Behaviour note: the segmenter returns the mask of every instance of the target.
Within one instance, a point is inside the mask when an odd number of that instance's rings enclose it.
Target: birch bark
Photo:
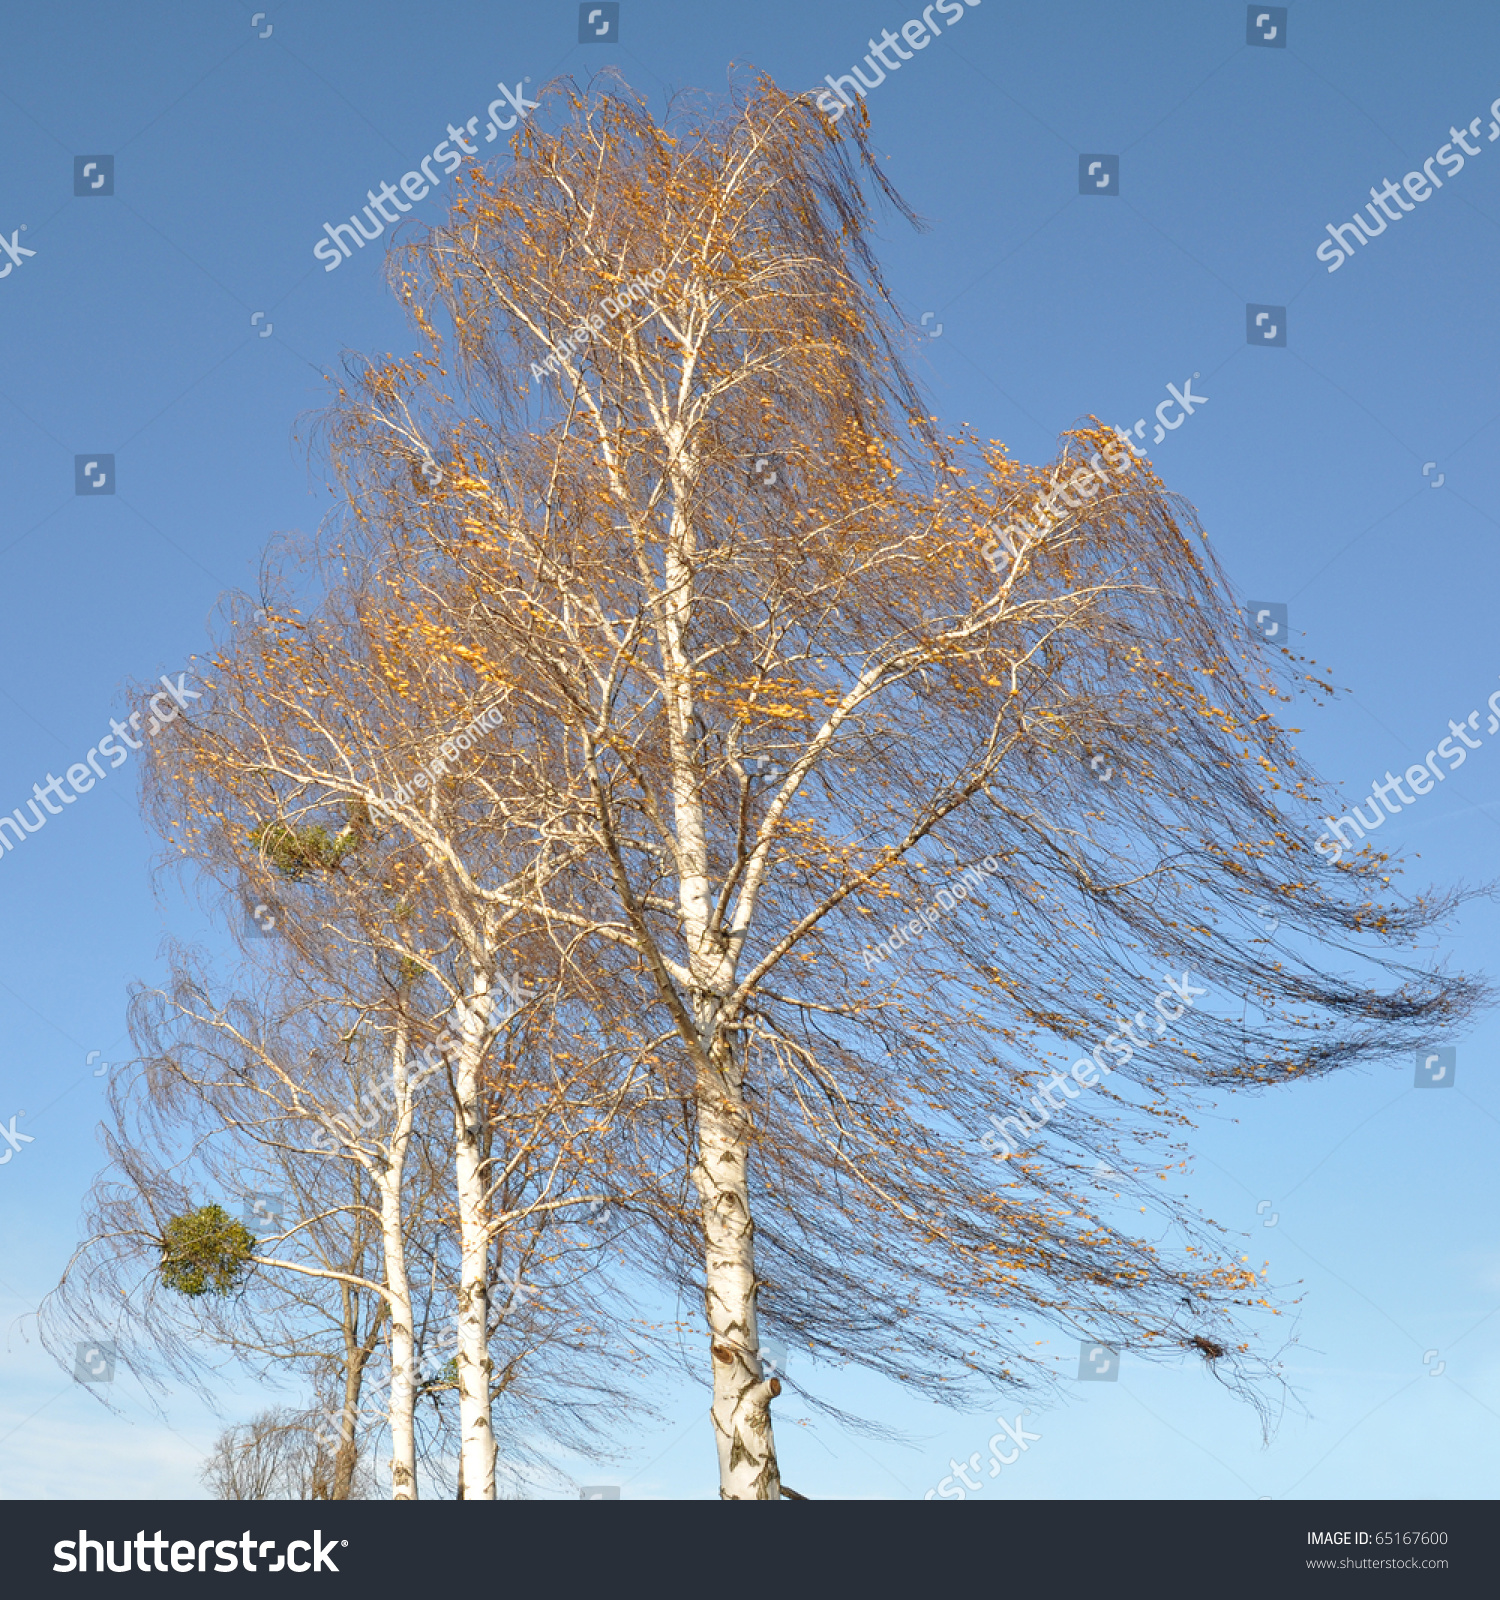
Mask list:
[[[405,1255],[403,1184],[406,1154],[412,1130],[412,1092],[407,1061],[409,1037],[404,1025],[397,1030],[392,1065],[392,1085],[395,1107],[395,1124],[383,1165],[374,1162],[374,1177],[380,1197],[382,1238],[390,1322],[390,1386],[388,1416],[392,1447],[391,1480],[393,1501],[417,1499],[416,1454],[414,1419],[415,1398],[414,1341],[411,1295]]]
[[[495,1444],[492,1425],[490,1388],[492,1369],[488,1338],[490,1211],[481,1126],[480,1070],[485,1024],[490,1002],[488,976],[480,973],[472,1002],[466,1006],[453,1071],[455,1144],[454,1155],[460,1253],[460,1278],[458,1287],[456,1364],[460,1411],[460,1498],[489,1500],[495,1499]]]
[[[725,1048],[709,1081],[699,1081],[699,1151],[693,1177],[702,1208],[705,1258],[705,1303],[710,1332],[713,1380],[712,1414],[720,1468],[721,1499],[780,1499],[781,1487],[768,1402],[781,1391],[778,1379],[765,1380],[760,1359],[753,1224],[748,1187],[749,1128],[734,1064]]]
[[[679,911],[688,952],[699,1068],[695,1087],[699,1146],[692,1179],[700,1201],[704,1239],[705,1305],[709,1328],[714,1397],[712,1409],[723,1499],[780,1499],[781,1491],[769,1402],[780,1392],[779,1380],[765,1380],[759,1356],[754,1234],[749,1192],[750,1126],[742,1092],[743,1072],[720,1025],[724,998],[733,990],[740,939],[728,938],[716,924],[714,887],[710,877],[702,775],[694,729],[693,667],[688,642],[695,599],[696,533],[689,513],[698,477],[698,463],[679,423],[665,429],[675,505],[666,546],[663,588],[658,600],[679,870]]]

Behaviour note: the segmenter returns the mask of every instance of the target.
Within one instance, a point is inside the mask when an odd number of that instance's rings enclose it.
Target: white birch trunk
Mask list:
[[[698,1101],[699,1152],[693,1177],[702,1208],[705,1256],[705,1298],[713,1378],[712,1415],[720,1469],[720,1496],[724,1499],[780,1499],[782,1493],[768,1402],[781,1391],[778,1379],[765,1380],[759,1354],[756,1276],[748,1184],[748,1125],[731,1062],[725,1061],[714,1082],[700,1085]]]
[[[467,1008],[454,1070],[455,1098],[455,1183],[460,1245],[460,1279],[458,1288],[456,1365],[460,1408],[460,1498],[493,1500],[495,1496],[495,1446],[491,1417],[490,1387],[492,1366],[488,1345],[488,1288],[491,1233],[480,1125],[480,1059],[489,999],[487,978],[479,977],[474,1002]]]
[[[412,1127],[412,1098],[407,1061],[408,1036],[404,1026],[397,1033],[392,1075],[396,1120],[385,1164],[374,1173],[380,1196],[385,1278],[390,1314],[390,1385],[387,1415],[392,1447],[391,1470],[392,1499],[397,1500],[417,1499],[416,1454],[414,1416],[416,1393],[413,1319],[410,1288],[404,1253],[403,1184],[405,1158]]]
[[[782,1495],[768,1402],[780,1392],[779,1380],[765,1381],[760,1361],[752,1223],[748,1182],[749,1126],[741,1090],[741,1075],[728,1041],[717,1032],[721,1006],[734,984],[736,949],[716,924],[714,885],[710,878],[701,775],[693,724],[693,670],[687,646],[695,600],[696,538],[692,520],[680,509],[691,504],[699,466],[676,423],[665,431],[676,503],[665,549],[660,635],[671,760],[681,923],[689,958],[695,1026],[706,1064],[700,1064],[697,1098],[699,1148],[693,1174],[703,1218],[705,1290],[714,1396],[712,1411],[723,1499],[780,1499]]]

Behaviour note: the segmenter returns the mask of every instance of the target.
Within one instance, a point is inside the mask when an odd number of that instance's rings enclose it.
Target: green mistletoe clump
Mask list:
[[[231,1217],[219,1205],[207,1205],[168,1221],[163,1235],[160,1274],[166,1287],[192,1299],[208,1294],[227,1296],[241,1283],[258,1242],[244,1225]]]

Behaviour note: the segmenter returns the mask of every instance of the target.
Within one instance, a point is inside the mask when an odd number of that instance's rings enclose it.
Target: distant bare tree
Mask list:
[[[202,1482],[216,1498],[224,1500],[310,1500],[338,1498],[369,1498],[374,1490],[367,1466],[359,1467],[345,1495],[335,1496],[336,1460],[323,1438],[318,1413],[275,1408],[260,1412],[249,1421],[224,1430],[202,1470]]]

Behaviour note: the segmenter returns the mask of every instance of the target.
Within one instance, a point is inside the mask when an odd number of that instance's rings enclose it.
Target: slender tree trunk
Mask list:
[[[362,1344],[357,1337],[359,1309],[357,1297],[346,1283],[341,1285],[346,1350],[344,1392],[341,1426],[334,1461],[333,1476],[328,1498],[335,1500],[348,1500],[358,1457],[357,1428],[365,1369],[377,1340],[381,1317],[377,1312],[369,1334]]]
[[[780,1499],[781,1487],[768,1402],[781,1390],[778,1379],[765,1380],[759,1354],[756,1278],[748,1183],[749,1127],[739,1088],[727,1051],[715,1081],[700,1083],[698,1097],[698,1160],[692,1176],[702,1205],[705,1258],[705,1302],[710,1334],[714,1395],[712,1412],[720,1469],[720,1496],[724,1499]]]
[[[397,1030],[392,1073],[396,1120],[385,1169],[375,1175],[380,1194],[385,1278],[390,1316],[390,1386],[388,1414],[392,1450],[391,1479],[393,1500],[414,1500],[418,1497],[414,1416],[416,1393],[414,1338],[410,1287],[404,1253],[403,1185],[405,1158],[412,1127],[412,1102],[407,1063],[408,1035],[404,1026]]]
[[[488,1000],[487,978],[479,977],[474,1003],[467,1008],[455,1069],[455,1178],[460,1250],[460,1279],[458,1288],[456,1365],[459,1391],[461,1498],[495,1499],[495,1446],[491,1418],[490,1385],[492,1366],[488,1345],[488,1267],[491,1241],[480,1120],[480,1059]]]
[[[363,1363],[355,1352],[346,1363],[342,1425],[334,1462],[333,1479],[328,1498],[336,1500],[348,1500],[357,1461],[358,1445],[356,1430],[363,1374]]]

